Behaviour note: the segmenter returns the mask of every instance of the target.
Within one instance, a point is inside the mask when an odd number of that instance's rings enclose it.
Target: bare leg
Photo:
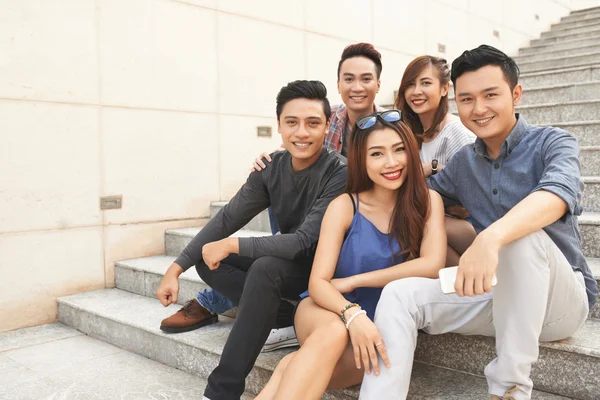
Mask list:
[[[456,266],[459,264],[460,256],[452,247],[448,246],[447,247],[447,253],[445,266],[448,267]]]
[[[277,368],[271,379],[257,398],[261,400],[282,399],[290,400],[299,399],[320,399],[327,388],[335,388],[352,386],[361,382],[364,371],[356,369],[347,331],[338,315],[317,306],[310,298],[302,301],[298,308],[295,319],[297,334],[301,346],[300,350],[285,357]],[[276,394],[272,397],[274,387],[276,387]]]
[[[458,265],[458,260],[456,256],[460,257],[472,243],[476,237],[476,233],[472,225],[468,221],[445,216],[445,224],[449,249],[447,257],[446,266],[451,266]],[[450,253],[450,249],[454,251]]]
[[[296,353],[297,352],[292,352],[284,357],[279,363],[273,373],[271,377],[265,386],[261,391],[257,397],[255,397],[255,400],[270,400],[274,399],[275,395],[285,371],[289,363]]]

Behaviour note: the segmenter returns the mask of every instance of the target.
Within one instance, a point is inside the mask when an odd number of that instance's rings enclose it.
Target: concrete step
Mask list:
[[[600,11],[597,11],[593,10],[585,13],[572,13],[569,15],[561,18],[561,22],[565,22],[568,23],[578,21],[584,21],[599,18],[600,16]]]
[[[596,100],[600,99],[600,81],[589,81],[591,82],[561,84],[550,86],[533,88],[531,87],[524,87],[523,94],[520,105],[530,105],[551,103],[588,100]]]
[[[582,179],[585,185],[584,192],[582,200],[582,204],[585,210],[591,212],[600,212],[600,176],[583,176]]]
[[[231,321],[214,324],[192,332],[173,335],[166,335],[158,329],[159,322],[175,311],[175,307],[164,308],[155,300],[116,289],[106,289],[59,298],[58,315],[61,322],[99,339],[175,368],[206,378],[216,365],[231,327]],[[592,336],[598,329],[598,322],[588,321],[584,329],[575,337],[562,342],[540,345],[540,361],[534,366],[533,377],[536,388],[548,387],[562,389],[567,397],[576,394],[579,399],[591,399],[590,392],[597,394],[599,375],[593,373],[598,356],[598,344]],[[486,398],[487,384],[483,378],[416,362],[408,399],[477,399]],[[453,337],[459,335],[442,335],[435,338],[420,334],[417,356],[442,364],[454,363],[468,368],[478,375],[482,374],[484,364],[494,358],[493,339],[477,337]],[[246,391],[254,395],[263,387],[280,359],[291,350],[282,350],[270,353],[261,354],[246,381]],[[358,387],[327,392],[323,399],[357,399]],[[558,399],[562,397],[535,390],[534,399]]]
[[[548,125],[555,125],[554,122],[561,121],[561,122],[574,121],[596,121],[600,113],[600,99],[594,100],[576,101],[561,103],[542,104],[518,106],[517,111],[526,118],[527,122],[538,125],[544,122],[552,121]],[[450,102],[449,107],[450,112],[457,114],[457,109],[456,102]]]
[[[600,286],[600,258],[587,258],[588,264],[599,286]],[[591,309],[588,318],[600,320],[600,294],[599,296],[596,305]]]
[[[202,228],[181,228],[179,229],[170,229],[165,232],[165,241],[166,255],[173,256],[178,256],[193,238]],[[244,228],[231,236],[233,237],[254,237],[267,236],[272,235],[268,232],[247,230]]]
[[[559,57],[538,61],[519,63],[518,64],[520,71],[524,73],[531,72],[543,71],[561,69],[572,67],[593,65],[599,63],[600,63],[600,52],[590,53],[575,55],[576,56]]]
[[[595,177],[600,176],[600,146],[580,146],[580,154],[579,158],[580,162],[582,176],[587,177]]]
[[[156,298],[155,293],[167,269],[175,260],[176,256],[154,256],[120,261],[115,263],[115,284],[116,288],[140,295],[152,298]],[[179,278],[180,288],[178,299],[178,304],[185,304],[188,300],[195,299],[198,292],[205,289],[209,288],[201,279],[198,275],[197,270],[193,267],[183,273]]]
[[[600,63],[594,65],[578,67],[563,68],[554,70],[529,73],[524,73],[519,77],[519,81],[525,88],[530,87],[543,87],[561,84],[580,83],[600,80]]]
[[[580,83],[568,83],[542,87],[524,87],[523,94],[520,105],[535,105],[564,102],[588,100],[596,100],[600,99],[600,80]],[[453,93],[448,99],[454,100]]]
[[[513,58],[518,65],[522,63],[526,63],[536,61],[540,61],[557,58],[558,57],[565,57],[591,53],[600,52],[600,43],[594,45],[588,46],[583,46],[570,49],[556,50],[550,50],[552,49],[544,50],[541,49],[537,52],[525,55],[520,55]]]
[[[571,11],[570,15],[586,15],[591,13],[600,12],[600,6],[593,6],[595,7],[591,7],[579,9]]]
[[[522,48],[519,51],[519,55],[528,55],[535,54],[540,51],[544,52],[557,50],[568,50],[572,48],[577,48],[581,47],[592,46],[600,44],[600,36],[586,39],[578,39],[569,41],[565,41],[558,43],[552,43],[544,44]]]
[[[264,210],[256,216],[244,227],[242,229],[246,230],[253,231],[271,232],[270,224],[269,220],[268,211]],[[211,218],[215,216],[228,202],[226,201],[218,201],[216,202],[211,202],[210,207]]]
[[[573,122],[538,124],[541,126],[545,126],[552,125],[566,130],[577,137],[580,147],[586,147],[598,144],[600,135],[600,121],[578,121]]]
[[[154,256],[150,257],[119,261],[115,265],[115,284],[116,288],[147,297],[155,298],[155,293],[162,278],[167,269],[176,258],[173,256]],[[180,276],[180,291],[178,299],[178,304],[183,304],[189,300],[196,298],[196,293],[209,287],[198,276],[195,268],[191,268]],[[600,286],[600,259],[590,258],[588,261]],[[590,314],[589,318],[600,318],[600,297],[598,304]],[[224,314],[232,317],[236,314],[232,312]]]
[[[595,16],[591,18],[568,21],[564,21],[564,19],[561,19],[561,22],[551,25],[551,30],[554,31],[562,30],[566,30],[579,27],[586,27],[596,25],[600,25],[600,13]]]
[[[578,219],[581,238],[581,246],[584,255],[589,258],[600,258],[600,213],[584,211],[582,215]]]
[[[580,33],[574,34],[553,36],[551,37],[544,37],[536,39],[530,41],[530,45],[534,46],[543,45],[566,42],[571,42],[584,39],[597,38],[600,36],[600,26],[598,29]]]
[[[529,123],[534,124],[550,121],[555,122],[578,121],[592,121],[597,120],[600,113],[600,99],[595,100],[577,101],[537,105],[527,105],[517,107],[517,111],[521,113],[526,118]]]
[[[582,33],[586,33],[592,31],[596,31],[600,28],[600,24],[592,22],[584,26],[575,27],[571,27],[563,29],[551,29],[550,31],[546,31],[541,33],[540,38],[548,38],[562,36],[573,35]],[[596,21],[593,19],[589,21]]]

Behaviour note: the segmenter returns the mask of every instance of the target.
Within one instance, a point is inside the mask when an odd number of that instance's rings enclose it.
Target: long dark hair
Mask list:
[[[438,127],[447,115],[449,109],[448,102],[448,94],[442,97],[433,118],[433,123],[429,129],[425,132],[418,115],[410,107],[404,95],[409,85],[415,84],[418,75],[431,64],[437,72],[441,87],[445,85],[450,81],[450,70],[446,60],[442,58],[426,55],[415,58],[406,68],[399,87],[395,104],[396,108],[402,111],[403,118],[412,130],[417,139],[419,149],[420,148],[424,138],[430,138],[434,136]]]
[[[355,126],[353,135],[351,136],[348,151],[348,177],[346,191],[351,194],[365,191],[371,189],[374,185],[373,181],[368,177],[366,166],[367,150],[367,139],[372,132],[388,127],[396,131],[403,142],[407,153],[407,164],[403,173],[407,174],[404,183],[398,190],[396,201],[390,221],[390,231],[396,238],[401,248],[400,254],[404,256],[406,261],[419,257],[421,243],[425,232],[425,224],[429,214],[430,204],[428,189],[423,172],[416,140],[408,125],[401,121],[393,123],[383,121],[378,118],[376,123],[373,127],[363,130]]]

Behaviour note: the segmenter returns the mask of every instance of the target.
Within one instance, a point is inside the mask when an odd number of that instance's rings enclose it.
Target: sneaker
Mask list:
[[[197,300],[193,299],[187,302],[180,310],[173,315],[165,319],[161,322],[160,329],[167,333],[180,333],[194,330],[210,324],[216,323],[218,318],[216,314],[212,314],[199,304]]]
[[[298,341],[296,337],[295,331],[293,326],[286,327],[277,329],[272,329],[262,350],[263,353],[273,351],[281,348],[298,346],[299,345]]]
[[[500,397],[496,395],[491,395],[491,400],[513,400],[517,399],[512,395],[515,394],[520,388],[516,385],[515,385],[508,390],[503,397]]]

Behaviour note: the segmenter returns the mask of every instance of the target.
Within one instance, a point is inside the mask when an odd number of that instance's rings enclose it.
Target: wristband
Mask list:
[[[438,170],[438,161],[437,159],[433,159],[431,162],[431,166],[432,174],[433,175],[437,174]]]
[[[341,310],[340,315],[340,316],[343,322],[346,323],[346,320],[344,314],[347,310],[353,307],[358,307],[359,309],[361,308],[359,304],[355,303],[349,303]]]
[[[352,315],[345,324],[348,330],[351,323],[357,316],[362,314],[366,314],[366,311],[361,309]]]

